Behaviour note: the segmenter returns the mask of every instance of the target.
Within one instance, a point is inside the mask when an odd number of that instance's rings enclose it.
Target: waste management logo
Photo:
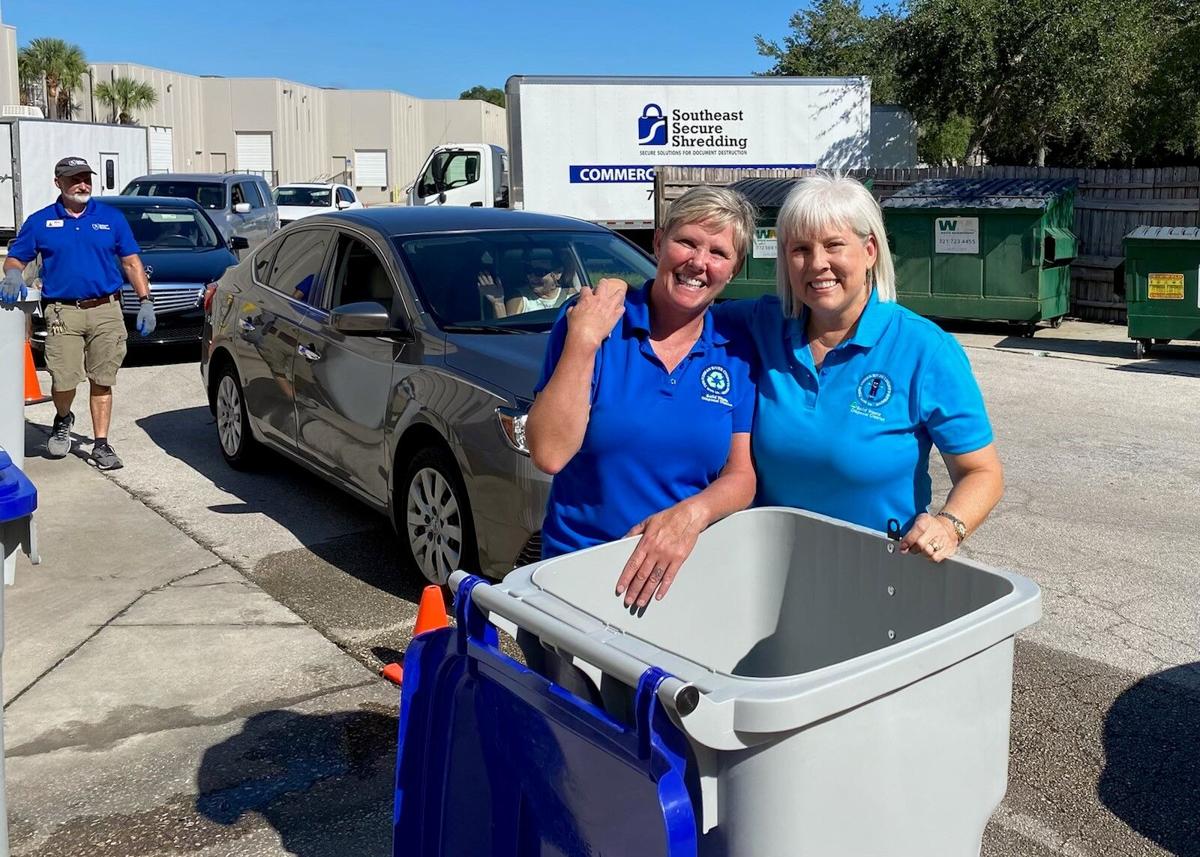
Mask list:
[[[936,217],[934,223],[935,253],[944,254],[977,254],[979,250],[979,217]]]

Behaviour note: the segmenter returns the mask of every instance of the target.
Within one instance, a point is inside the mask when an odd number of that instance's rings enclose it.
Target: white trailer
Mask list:
[[[93,190],[95,196],[118,195],[129,180],[147,172],[148,143],[147,132],[144,127],[13,117],[0,118],[0,240],[11,240],[28,214],[52,203],[59,195],[54,183],[54,166],[61,158],[74,155],[85,158],[95,171]]]
[[[862,77],[830,78],[539,77],[514,75],[506,82],[510,181],[492,174],[500,162],[487,146],[467,144],[435,148],[409,192],[409,204],[451,204],[489,207],[507,202],[512,207],[578,217],[624,231],[653,229],[653,172],[660,165],[852,169],[870,167],[871,139],[870,80]]]

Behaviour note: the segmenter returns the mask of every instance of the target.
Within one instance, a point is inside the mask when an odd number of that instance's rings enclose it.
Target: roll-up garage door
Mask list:
[[[236,170],[243,172],[251,172],[261,175],[271,181],[273,170],[272,145],[272,135],[268,133],[254,133],[236,132]]]
[[[173,172],[173,135],[172,128],[161,126],[149,126],[149,172],[154,173],[164,173]]]
[[[354,157],[354,184],[361,188],[377,187],[382,189],[387,187],[388,183],[387,174],[387,152],[382,150],[355,150]]]

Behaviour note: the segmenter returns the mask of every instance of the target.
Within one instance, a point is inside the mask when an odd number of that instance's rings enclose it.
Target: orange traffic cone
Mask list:
[[[49,401],[51,397],[42,394],[29,342],[27,340],[25,358],[24,391],[24,400],[26,405],[43,403]]]
[[[449,623],[441,588],[436,585],[428,585],[423,591],[413,632],[413,637],[431,630],[447,627]]]
[[[396,685],[401,686],[403,681],[403,668],[401,664],[395,663],[390,663],[383,667],[380,673],[382,677]]]
[[[434,585],[429,585],[423,590],[413,631],[413,637],[426,632],[450,626],[441,587]],[[380,672],[381,676],[396,685],[403,686],[403,666],[398,663],[391,663],[384,666]]]

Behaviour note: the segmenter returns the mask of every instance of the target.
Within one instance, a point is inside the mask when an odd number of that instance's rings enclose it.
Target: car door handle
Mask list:
[[[249,333],[255,331],[256,327],[255,323],[248,318],[242,317],[244,318],[239,319],[239,326],[242,331]]]
[[[302,344],[297,345],[297,353],[306,359],[311,362],[315,362],[321,359],[321,355],[316,351],[309,347]]]

